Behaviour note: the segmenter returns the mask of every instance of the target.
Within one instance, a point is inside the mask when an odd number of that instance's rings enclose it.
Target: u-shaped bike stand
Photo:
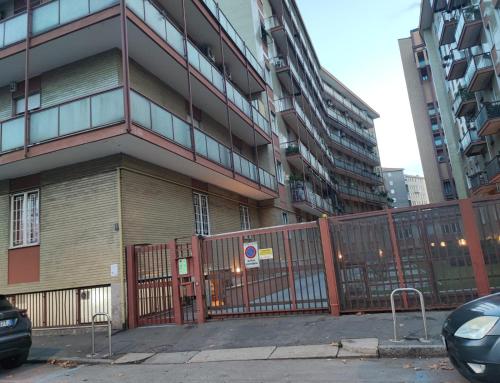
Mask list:
[[[91,358],[93,358],[96,356],[95,349],[95,318],[99,316],[104,316],[107,318],[108,328],[108,343],[109,349],[108,358],[112,356],[112,342],[111,338],[112,334],[112,329],[111,318],[109,314],[105,313],[97,313],[92,316],[92,330],[91,334],[92,344],[92,351]]]
[[[427,325],[426,318],[424,297],[422,293],[418,290],[414,288],[398,288],[393,290],[390,296],[392,313],[393,320],[394,334],[394,339],[391,339],[391,341],[396,342],[401,342],[405,339],[398,340],[397,330],[396,311],[395,307],[394,298],[395,293],[400,292],[407,292],[409,291],[417,293],[419,296],[423,323],[424,331],[424,338],[419,340],[422,342],[431,342],[428,338]]]

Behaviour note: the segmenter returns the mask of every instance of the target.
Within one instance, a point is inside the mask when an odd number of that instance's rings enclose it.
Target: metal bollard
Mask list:
[[[97,313],[92,316],[92,330],[91,334],[92,344],[92,352],[91,357],[92,359],[96,355],[95,350],[95,318],[98,316],[104,316],[107,318],[108,326],[108,334],[109,348],[108,357],[112,357],[112,342],[111,338],[112,334],[112,330],[111,317],[106,313]]]
[[[409,291],[416,292],[419,296],[422,315],[424,330],[424,335],[425,335],[424,339],[420,339],[420,341],[425,342],[429,342],[427,328],[425,308],[424,296],[418,289],[412,288],[398,288],[393,290],[390,296],[392,313],[393,318],[394,334],[394,339],[390,340],[398,343],[397,332],[396,313],[394,300],[394,296],[396,292]]]

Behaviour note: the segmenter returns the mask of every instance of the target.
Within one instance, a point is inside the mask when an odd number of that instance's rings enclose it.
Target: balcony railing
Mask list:
[[[293,141],[294,142],[285,143],[286,147],[285,151],[287,156],[291,156],[296,154],[300,154],[307,164],[313,168],[320,175],[327,181],[331,182],[331,179],[327,170],[308,149],[302,142]]]
[[[469,129],[464,135],[461,140],[460,144],[463,151],[466,155],[475,155],[480,154],[483,148],[486,144],[483,138],[478,136],[476,129]]]
[[[485,81],[480,81],[484,78],[489,79],[494,70],[493,67],[493,62],[490,53],[484,53],[482,54],[473,56],[469,63],[464,79],[470,91],[478,91],[484,89],[489,83]]]
[[[347,109],[354,113],[357,116],[369,124],[373,126],[373,119],[371,119],[366,111],[362,110],[352,103],[349,99],[345,97],[335,90],[328,84],[324,83],[323,87],[326,93],[333,97],[338,103],[342,105]]]
[[[142,127],[148,129],[165,138],[177,144],[190,150],[193,148],[190,129],[190,124],[161,106],[157,104],[135,91],[131,91],[131,99],[132,121]],[[260,184],[272,190],[276,190],[276,184],[275,177],[263,169],[259,168],[249,160],[234,152],[222,143],[211,137],[204,132],[198,129],[194,129],[194,141],[197,154],[227,169],[232,170],[231,155],[233,159],[234,171],[238,174],[258,183],[260,178]]]
[[[328,116],[334,120],[341,125],[348,128],[363,138],[367,139],[372,144],[376,145],[376,140],[375,135],[368,130],[360,127],[353,121],[346,117],[335,108],[329,106],[327,109]]]
[[[26,39],[27,27],[27,14],[25,11],[24,13],[16,15],[0,21],[0,49],[14,44],[22,41]]]
[[[500,128],[500,101],[493,102],[484,102],[483,106],[479,112],[475,120],[475,124],[477,128],[480,135],[488,135],[495,134]]]
[[[356,197],[362,200],[374,202],[382,204],[387,204],[387,198],[379,194],[362,190],[349,186],[340,185],[336,188],[340,193]]]
[[[32,33],[35,35],[46,32],[68,23],[82,18],[110,7],[119,3],[119,0],[54,0],[52,1],[41,5],[33,9]]]
[[[480,32],[481,13],[479,5],[474,5],[461,9],[460,15],[455,33],[455,40],[457,43],[457,49],[463,49],[468,48],[475,45],[479,42]],[[471,24],[477,24],[476,28],[471,28]]]
[[[258,74],[264,79],[266,79],[266,75],[264,70],[255,57],[251,52],[246,45],[244,41],[240,36],[214,0],[202,0],[206,7],[219,22],[222,28],[234,42],[241,52],[247,59],[249,63]]]
[[[453,109],[457,117],[462,117],[469,113],[473,110],[475,106],[475,102],[476,102],[474,93],[470,92],[463,88],[460,88],[455,95],[455,99],[453,103]],[[467,103],[470,107],[465,107]]]
[[[33,145],[70,135],[119,123],[124,121],[123,88],[115,88],[100,93],[76,99],[54,106],[30,112],[30,124],[29,145]],[[0,152],[6,152],[22,148],[25,142],[24,115],[0,123]]]
[[[338,135],[334,133],[330,133],[330,137],[333,141],[342,146],[360,155],[368,158],[376,162],[377,163],[379,163],[379,158],[376,154],[369,151],[361,146],[354,143],[348,140],[344,139]]]
[[[296,203],[300,203],[305,202],[310,204],[315,208],[329,213],[333,213],[333,206],[332,202],[330,198],[325,198],[316,193],[313,188],[312,185],[307,182],[301,181],[294,181],[290,183],[290,187],[292,196],[292,201]]]
[[[382,182],[382,178],[378,175],[374,173],[348,162],[338,158],[336,158],[335,163],[336,167],[345,170],[363,177],[370,180],[375,183],[380,183]]]
[[[440,16],[438,22],[436,26],[436,34],[438,38],[439,45],[444,45],[452,43],[455,39],[456,25],[457,27],[457,20],[454,12],[452,13],[443,12]]]
[[[454,49],[450,51],[449,58],[446,63],[446,76],[448,80],[454,80],[463,77],[465,73],[466,63],[466,58],[465,51],[461,50]]]
[[[470,189],[473,190],[477,189],[483,186],[488,185],[489,181],[486,172],[480,172],[475,174],[468,177],[469,181]]]
[[[488,178],[489,182],[494,182],[499,178],[500,174],[500,155],[496,155],[486,166],[486,171]]]

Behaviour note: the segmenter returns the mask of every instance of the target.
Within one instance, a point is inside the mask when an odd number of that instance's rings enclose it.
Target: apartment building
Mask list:
[[[288,183],[290,202],[295,211],[295,216],[300,220],[308,219],[316,213],[337,214],[358,212],[379,209],[387,204],[387,199],[384,193],[373,120],[379,117],[377,113],[329,72],[321,66],[295,1],[283,0],[267,0],[254,2],[243,0],[220,0],[220,6],[230,17],[237,29],[242,31],[245,36],[259,36],[261,40],[248,47],[257,55],[263,55],[265,64],[272,74],[272,97],[275,101],[275,109],[271,111],[271,121],[279,140],[280,149],[276,152],[281,184]],[[280,197],[286,194],[285,188],[280,189]],[[286,199],[281,198],[281,203],[286,205]]]
[[[421,176],[417,175],[412,175],[404,174],[405,182],[408,194],[408,199],[410,202],[410,206],[426,205],[430,203],[427,191],[425,178]]]
[[[437,203],[458,198],[452,172],[451,165],[438,102],[433,84],[433,74],[430,66],[426,47],[418,29],[411,30],[410,37],[399,40],[399,45],[408,94],[421,161],[430,202]]]
[[[31,293],[79,287],[76,308],[94,304],[111,312],[115,326],[124,324],[125,300],[124,248],[128,245],[158,243],[194,234],[204,235],[313,219],[322,215],[383,208],[385,202],[372,120],[379,115],[338,81],[321,69],[294,1],[229,1],[218,4],[212,0],[75,0],[41,1],[0,0],[0,293]],[[100,296],[99,300],[84,301],[94,296]]]
[[[499,20],[500,22],[499,1],[469,0],[422,0],[419,31],[426,45],[437,100],[439,104],[442,126],[444,131],[458,196],[463,198],[469,195],[484,195],[498,193],[497,185],[500,178],[499,156],[500,152],[500,120],[499,85],[500,63],[498,59],[498,48],[500,41]]]
[[[399,208],[410,207],[411,205],[409,198],[407,185],[403,168],[382,168],[382,172],[386,190],[389,197],[392,201],[391,206],[395,208]]]

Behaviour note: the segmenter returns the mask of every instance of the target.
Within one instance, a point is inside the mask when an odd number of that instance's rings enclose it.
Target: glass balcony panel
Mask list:
[[[112,91],[111,91],[94,96],[91,99],[92,121],[92,127],[96,127],[118,122],[124,120],[124,110],[123,89],[117,89]]]
[[[175,116],[173,116],[173,124],[174,136],[174,140],[180,144],[190,149],[192,146],[190,131],[190,125]]]
[[[107,8],[113,5],[118,4],[119,0],[90,0],[90,12],[93,13]]]
[[[33,12],[32,30],[34,35],[39,34],[47,30],[53,29],[59,25],[59,1],[55,1],[36,8],[35,8]]]
[[[207,59],[200,55],[200,70],[203,75],[212,83],[213,83],[212,76],[212,66],[208,61]]]
[[[220,163],[219,148],[219,143],[213,139],[207,136],[206,137],[207,146],[208,158],[211,160],[215,162]]]
[[[224,166],[227,168],[231,169],[231,152],[228,148],[221,146],[220,147],[220,160],[223,166]]]
[[[59,134],[62,135],[70,134],[76,132],[90,129],[90,101],[89,97],[84,99],[80,100],[63,105],[60,108],[59,115]]]
[[[4,24],[6,23],[0,23],[0,48],[3,48],[4,44]]]
[[[60,8],[59,13],[60,11],[60,23],[64,24],[69,22],[83,17],[89,13],[89,4],[88,0],[59,0]]]
[[[24,145],[25,134],[24,133],[24,116],[2,123],[1,128],[1,140],[0,151],[7,151],[15,149],[22,148]]]
[[[222,75],[219,72],[215,71],[213,73],[213,83],[219,91],[224,92],[224,79]]]
[[[30,144],[33,144],[41,142],[57,137],[59,133],[58,130],[58,107],[49,109],[33,113],[30,118]]]
[[[166,21],[163,15],[159,12],[157,8],[147,1],[145,3],[145,21],[163,40],[167,41],[167,35],[165,21]]]
[[[167,42],[180,54],[184,56],[185,52],[184,51],[184,37],[167,19],[166,24]]]
[[[169,139],[173,139],[173,127],[172,116],[169,112],[154,104],[151,104],[151,110],[152,130]]]
[[[127,0],[127,7],[133,11],[137,16],[143,20],[145,19],[145,15],[144,0]]]
[[[3,23],[4,28],[3,41],[3,46],[7,46],[21,41],[26,39],[27,27],[27,14],[25,13],[15,17],[9,19]]]
[[[150,101],[142,96],[135,92],[131,92],[131,109],[132,121],[140,125],[145,128],[152,129]]]
[[[201,71],[200,68],[200,57],[199,53],[192,43],[190,42],[189,41],[187,46],[188,52],[188,59],[189,63],[199,71]]]
[[[203,156],[208,157],[208,151],[206,139],[206,135],[200,131],[195,129],[194,134],[196,150],[197,153]]]

